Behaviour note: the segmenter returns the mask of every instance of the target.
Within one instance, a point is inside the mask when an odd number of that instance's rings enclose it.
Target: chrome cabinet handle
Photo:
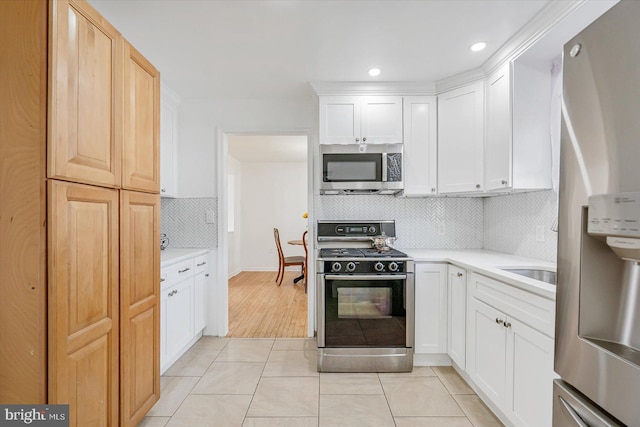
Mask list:
[[[174,290],[167,295],[170,297],[178,293],[178,291],[176,290]]]
[[[201,263],[196,264],[197,268],[198,267],[202,266],[206,264],[206,261]]]
[[[480,184],[476,184],[476,188],[479,189],[481,188],[481,185]]]
[[[206,272],[205,277],[209,277],[209,273],[207,273]]]
[[[507,185],[508,183],[508,181],[507,180],[503,180],[500,182],[504,185]]]
[[[163,192],[166,192],[166,190],[167,189],[163,188],[162,187],[161,192],[165,193]]]
[[[186,269],[180,270],[179,269],[178,273],[183,273],[188,271],[191,269],[188,267],[184,268]]]
[[[504,325],[502,325],[506,328],[510,328],[512,326],[510,322],[504,322]]]
[[[358,142],[361,140],[359,138],[355,138],[355,141]]]
[[[363,137],[363,142],[366,142],[366,137]]]
[[[160,278],[160,281],[161,283],[165,281],[167,279],[163,278]]]
[[[457,275],[457,277],[461,277],[464,275],[462,273],[458,272]]]
[[[496,317],[495,321],[497,324],[502,325],[504,324],[504,320],[497,318]]]
[[[558,398],[565,410],[569,415],[575,423],[576,426],[581,427],[588,427],[588,425],[584,422],[573,408],[560,396],[558,396]]]
[[[431,192],[436,192],[436,188],[431,188]]]

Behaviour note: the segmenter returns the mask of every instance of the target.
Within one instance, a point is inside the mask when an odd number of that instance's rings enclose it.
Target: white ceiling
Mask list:
[[[89,0],[120,32],[160,70],[164,82],[184,98],[270,98],[293,99],[310,96],[309,81],[370,81],[367,71],[372,65],[381,68],[382,74],[374,80],[392,81],[432,82],[477,68],[484,62],[547,4],[547,0],[266,0]],[[487,41],[488,47],[483,52],[473,53],[467,48],[477,40]]]
[[[228,154],[232,157],[241,162],[307,162],[307,136],[275,135],[228,135]]]

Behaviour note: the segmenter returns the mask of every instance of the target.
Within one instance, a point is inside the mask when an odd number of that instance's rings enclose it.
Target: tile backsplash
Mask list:
[[[556,262],[557,252],[557,233],[551,230],[553,224],[557,217],[557,195],[553,190],[542,191],[492,197],[484,199],[484,248],[531,258]]]
[[[397,198],[393,196],[369,195],[347,196],[313,196],[315,219],[333,220],[384,219],[395,219],[398,239],[395,245],[400,248],[472,249],[481,248],[537,259],[556,262],[557,234],[550,229],[557,216],[557,195],[552,191],[534,192],[484,198]],[[163,198],[161,202],[161,232],[166,233],[172,247],[217,247],[217,198],[193,198],[173,199]],[[206,223],[206,213],[210,209],[216,214],[214,223]]]
[[[483,248],[483,201],[479,198],[398,198],[393,196],[373,195],[348,195],[330,196],[314,196],[314,210],[316,219],[331,220],[346,220],[369,219],[374,220],[395,219],[397,239],[395,246],[399,248],[447,248],[451,249],[474,248]]]
[[[216,248],[218,245],[217,226],[217,198],[179,198],[174,199],[166,198],[161,198],[161,233],[165,233],[169,239],[169,246],[178,248],[182,247],[211,248]],[[214,223],[207,223],[206,219],[207,211],[212,211],[214,214]]]

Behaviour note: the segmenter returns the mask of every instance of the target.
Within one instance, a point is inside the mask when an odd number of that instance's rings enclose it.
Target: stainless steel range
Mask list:
[[[318,371],[323,372],[409,372],[413,367],[414,315],[414,262],[405,253],[386,247],[379,249],[371,248],[373,240],[381,238],[395,239],[395,221],[319,221],[317,234],[320,249],[317,265],[318,337]]]

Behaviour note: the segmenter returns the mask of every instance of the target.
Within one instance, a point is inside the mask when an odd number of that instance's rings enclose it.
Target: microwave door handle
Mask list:
[[[387,153],[382,153],[382,182],[387,182]]]

